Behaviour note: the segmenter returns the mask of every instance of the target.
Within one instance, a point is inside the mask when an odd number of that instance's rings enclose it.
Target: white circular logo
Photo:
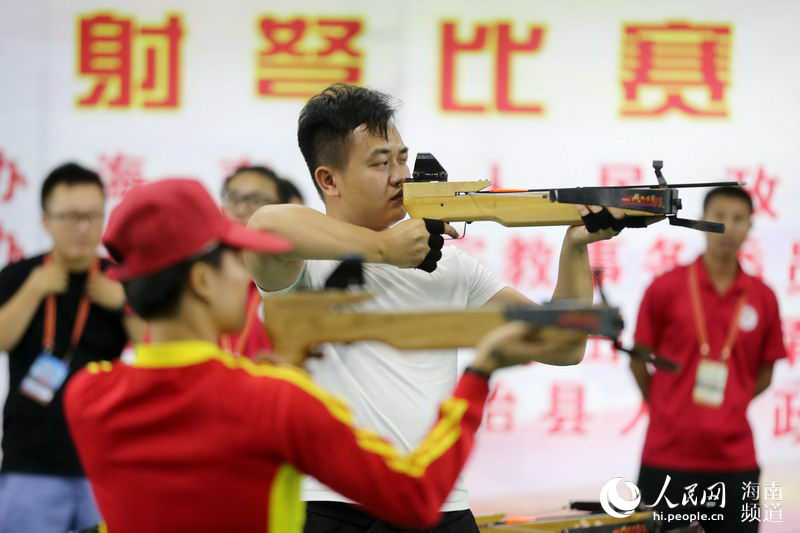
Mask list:
[[[632,499],[628,500],[619,494],[619,482],[623,480],[622,476],[610,480],[602,487],[600,495],[600,502],[603,509],[608,515],[617,518],[624,518],[631,515],[640,503],[641,499],[641,494],[639,488],[633,483],[625,480],[624,484],[631,493]]]
[[[751,305],[747,304],[748,305],[744,305],[741,311],[739,319],[739,326],[741,330],[748,332],[752,331],[757,326],[758,322],[758,314],[756,310]]]

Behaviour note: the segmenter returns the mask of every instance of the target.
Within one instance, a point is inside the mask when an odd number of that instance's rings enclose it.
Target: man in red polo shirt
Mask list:
[[[496,368],[554,357],[557,352],[576,348],[571,343],[529,343],[530,327],[519,323],[507,324],[491,332],[476,350],[476,358],[451,395],[440,404],[438,418],[417,448],[404,454],[373,432],[353,426],[353,416],[343,401],[320,388],[301,369],[257,363],[225,353],[215,344],[220,334],[241,329],[249,279],[239,250],[278,254],[291,249],[290,240],[246,228],[222,215],[201,184],[187,180],[162,180],[133,189],[111,215],[104,243],[118,263],[118,273],[133,311],[150,322],[153,342],[136,346],[132,361],[92,362],[72,380],[66,391],[64,405],[71,432],[101,512],[111,533],[208,532],[300,533],[305,519],[304,505],[299,498],[301,472],[312,475],[381,518],[406,527],[428,527],[438,521],[440,508],[469,455],[488,392],[488,375]]]
[[[635,336],[636,342],[679,364],[680,370],[674,373],[658,369],[651,373],[643,363],[631,360],[631,368],[650,411],[650,422],[643,451],[639,484],[645,504],[656,504],[664,519],[672,525],[679,525],[686,520],[670,520],[670,516],[698,512],[708,515],[701,523],[707,532],[753,532],[758,530],[758,521],[742,521],[758,503],[755,487],[760,473],[756,458],[752,433],[745,414],[750,401],[769,386],[774,362],[785,356],[777,299],[771,289],[760,279],[744,273],[736,258],[751,226],[752,201],[748,193],[741,188],[721,187],[709,191],[704,202],[704,219],[726,224],[725,234],[707,233],[707,250],[690,265],[679,267],[657,278],[647,290],[641,304]],[[709,515],[722,513],[724,520],[713,520]]]

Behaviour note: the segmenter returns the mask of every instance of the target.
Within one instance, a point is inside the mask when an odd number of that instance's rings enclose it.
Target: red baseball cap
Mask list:
[[[118,263],[113,269],[114,278],[124,280],[149,275],[197,256],[219,244],[266,253],[283,253],[293,248],[293,242],[277,235],[251,229],[226,217],[220,210],[201,182],[185,179],[165,179],[137,186],[127,193],[122,201],[112,212],[102,241],[112,257]]]

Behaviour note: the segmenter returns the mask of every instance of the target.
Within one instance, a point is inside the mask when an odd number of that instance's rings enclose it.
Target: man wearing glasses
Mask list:
[[[2,466],[0,470],[0,533],[25,531],[47,533],[84,528],[99,522],[96,506],[67,429],[62,409],[62,394],[65,382],[89,361],[117,358],[128,341],[126,326],[134,327],[135,318],[124,316],[125,295],[121,284],[104,276],[106,263],[96,256],[105,217],[105,196],[102,182],[97,174],[76,164],[69,163],[56,168],[45,180],[41,190],[42,222],[54,245],[49,252],[8,265],[0,273],[0,351],[9,352],[9,390],[3,413]]]
[[[269,168],[262,166],[239,167],[232,175],[225,179],[222,191],[223,211],[229,218],[245,224],[256,210],[265,205],[287,203],[282,197],[281,183],[282,179]]]
[[[292,195],[291,183],[281,178],[270,169],[262,166],[240,167],[224,181],[222,192],[223,211],[229,218],[245,224],[257,209],[266,205],[289,203],[300,193]],[[262,299],[255,284],[251,282],[246,305],[246,320],[244,329],[237,334],[222,334],[219,344],[222,349],[232,354],[252,358],[256,357],[258,353],[270,350],[272,345],[258,315]]]

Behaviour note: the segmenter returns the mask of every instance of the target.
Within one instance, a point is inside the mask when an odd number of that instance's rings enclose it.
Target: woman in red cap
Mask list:
[[[478,347],[474,364],[468,368],[450,397],[441,403],[438,419],[418,448],[404,455],[372,431],[355,427],[348,406],[313,383],[303,370],[254,362],[225,354],[215,343],[220,334],[242,328],[248,279],[239,249],[281,255],[293,245],[281,237],[248,229],[224,217],[200,183],[184,180],[164,180],[133,189],[111,216],[104,243],[119,264],[118,272],[133,310],[151,323],[153,343],[136,345],[133,361],[93,362],[74,378],[66,390],[65,407],[70,429],[110,533],[175,531],[210,532],[222,531],[300,533],[305,515],[299,496],[301,472],[310,475],[364,506],[368,512],[398,525],[420,528],[436,523],[442,502],[450,491],[469,454],[487,396],[489,375],[496,368],[552,356],[564,346],[526,343],[529,327],[516,322],[497,329]]]

